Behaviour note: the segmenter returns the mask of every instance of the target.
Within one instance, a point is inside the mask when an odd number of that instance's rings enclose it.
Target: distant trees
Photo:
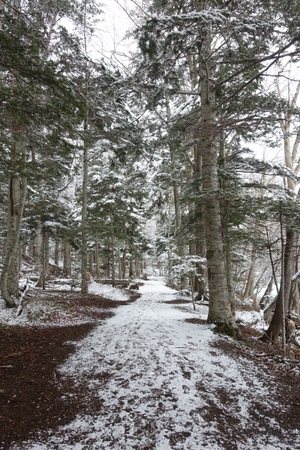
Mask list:
[[[76,45],[66,48],[66,30],[57,27],[57,21],[61,16],[61,12],[45,2],[44,9],[33,2],[23,7],[19,2],[5,2],[1,9],[1,63],[0,95],[1,99],[1,152],[6,173],[8,190],[7,223],[7,234],[4,259],[1,277],[1,293],[8,306],[15,306],[15,300],[18,296],[19,239],[28,183],[34,175],[43,176],[43,162],[50,152],[58,160],[62,157],[66,158],[72,147],[69,140],[74,130],[74,125],[80,117],[81,104],[70,79],[66,75],[68,60],[76,49]]]
[[[1,62],[0,97],[1,101],[0,126],[2,163],[1,184],[2,202],[7,201],[8,207],[4,207],[7,225],[2,231],[7,235],[3,247],[3,264],[1,274],[1,293],[8,306],[15,306],[18,295],[18,283],[21,247],[31,242],[35,261],[35,267],[40,276],[38,286],[45,286],[49,254],[50,240],[56,241],[56,261],[60,244],[64,252],[64,274],[71,275],[70,246],[81,250],[81,269],[82,293],[87,294],[86,272],[90,269],[88,258],[90,239],[96,238],[88,227],[98,214],[113,218],[114,225],[108,231],[106,225],[102,220],[100,234],[108,236],[103,245],[112,240],[116,243],[118,234],[123,233],[127,253],[132,261],[141,250],[144,238],[140,232],[140,212],[145,199],[141,200],[142,194],[145,190],[141,172],[136,165],[136,158],[142,151],[143,141],[139,122],[132,112],[132,94],[119,68],[100,59],[96,61],[89,57],[89,41],[92,37],[92,31],[99,9],[94,1],[76,2],[65,0],[54,3],[47,0],[38,3],[34,1],[23,5],[19,2],[6,2],[1,4]],[[90,166],[88,162],[102,164],[102,159],[106,153],[110,155],[111,164],[120,167],[126,189],[119,193],[119,199],[113,208],[96,211],[89,206],[88,192],[90,188],[90,169],[105,179],[106,173],[101,174],[101,167]],[[100,203],[104,204],[108,188],[113,192],[117,186],[109,184],[99,188]],[[133,205],[133,200],[126,200],[127,195],[135,197],[138,207]],[[81,218],[75,202],[79,199],[81,203]],[[83,149],[82,165],[78,154]],[[114,249],[110,256],[118,258]],[[77,182],[83,174],[83,184]],[[110,267],[115,270],[114,261]],[[96,248],[99,255],[98,240]]]
[[[143,166],[139,167],[139,163],[134,161],[134,156],[128,157],[126,163],[115,160],[115,156],[109,148],[102,148],[103,144],[108,147],[109,143],[99,141],[99,148],[94,149],[94,156],[91,163],[89,190],[89,219],[90,239],[94,239],[96,245],[101,243],[101,248],[105,249],[107,260],[106,268],[110,273],[113,282],[118,278],[123,278],[130,276],[141,276],[143,269],[143,254],[147,248],[147,239],[143,230],[147,214],[146,208],[148,196],[147,183],[147,175],[144,171]],[[126,270],[127,261],[129,265]]]

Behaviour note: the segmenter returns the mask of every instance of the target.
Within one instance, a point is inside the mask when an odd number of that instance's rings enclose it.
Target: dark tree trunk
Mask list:
[[[291,230],[286,230],[286,241],[284,253],[284,267],[282,268],[283,272],[284,280],[284,292],[282,289],[282,282],[279,291],[277,299],[274,313],[270,324],[266,334],[271,341],[276,342],[282,330],[283,322],[283,301],[290,298],[291,284],[292,277],[293,273],[293,261],[294,251],[293,251],[295,236],[295,232]],[[285,310],[287,310],[288,302],[285,302]]]
[[[12,176],[10,180],[7,228],[7,235],[6,252],[3,264],[0,283],[1,285],[1,294],[8,307],[16,307],[15,299],[19,297],[19,245],[21,225],[27,190],[27,180],[16,174]]]

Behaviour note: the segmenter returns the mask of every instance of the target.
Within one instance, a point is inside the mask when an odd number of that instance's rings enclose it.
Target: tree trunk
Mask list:
[[[256,259],[257,258],[253,257],[251,263],[250,269],[249,269],[247,281],[245,289],[243,296],[243,300],[245,300],[249,298],[252,298],[254,294],[255,279]]]
[[[196,202],[194,208],[194,222],[195,244],[195,254],[204,258],[206,253],[205,248],[205,244],[203,211],[203,207],[200,201]],[[194,289],[197,293],[197,299],[202,299],[206,295],[208,290],[207,283],[207,270],[205,270],[201,264],[197,264],[197,276],[195,276],[195,285]],[[194,149],[195,167],[195,175],[196,179],[200,178],[202,167],[202,156],[201,145],[197,144]],[[194,138],[199,138],[199,131],[194,134]]]
[[[118,248],[118,278],[121,279],[122,279],[122,265],[121,250],[122,249]]]
[[[270,296],[273,288],[274,280],[273,276],[272,276],[262,297],[259,304],[261,309],[264,309],[267,303],[268,305],[270,301]]]
[[[47,231],[43,230],[42,235],[42,250],[41,257],[42,267],[39,279],[37,283],[37,287],[41,287],[45,290],[46,275],[47,275],[49,263],[49,234]]]
[[[231,249],[231,241],[228,230],[226,225],[225,230],[225,261],[226,275],[228,291],[229,299],[230,304],[233,315],[235,314],[235,293],[233,281],[232,270]]]
[[[112,275],[112,283],[114,286],[116,278],[115,263],[115,246],[114,227],[114,220],[112,216],[111,221],[111,253]]]
[[[122,278],[125,279],[126,277],[126,262],[127,248],[128,244],[126,243],[125,249],[124,247],[122,254],[123,252],[122,257]]]
[[[177,169],[176,165],[178,163],[174,154],[174,150],[170,145],[169,150],[170,157],[172,177],[173,199],[174,203],[175,223],[174,238],[175,238],[177,250],[180,257],[185,257],[185,247],[181,231],[181,214],[179,196],[179,183],[176,174]],[[167,98],[166,101],[167,117],[169,121],[171,118],[171,113],[169,103]]]
[[[59,263],[60,247],[60,242],[57,238],[56,236],[55,240],[54,257],[54,261],[55,265],[57,265],[58,267]]]
[[[16,307],[15,299],[19,297],[19,265],[18,261],[20,232],[27,190],[27,181],[25,177],[15,174],[10,179],[9,197],[8,208],[7,233],[6,253],[4,260],[0,283],[1,285],[1,294],[6,303],[7,307]]]
[[[132,256],[130,256],[129,265],[129,278],[133,278],[134,277],[133,262]]]
[[[201,118],[202,122],[201,135],[202,161],[203,192],[204,196],[204,216],[206,245],[207,249],[206,253],[208,273],[209,301],[209,307],[208,322],[217,324],[218,330],[222,332],[235,334],[237,327],[232,314],[227,283],[225,265],[224,263],[225,259],[223,247],[220,206],[219,202],[218,167],[216,139],[215,97],[215,87],[210,79],[209,73],[206,60],[206,71],[202,71],[201,92]],[[209,56],[210,50],[209,42],[205,42],[207,46],[206,51]]]
[[[81,295],[88,295],[87,264],[88,260],[87,249],[87,200],[88,178],[88,148],[86,140],[88,138],[84,137],[83,156],[83,173],[82,196],[82,207],[81,216],[82,224],[81,222],[82,230],[82,237],[81,246],[82,246],[81,253]],[[88,114],[86,111],[86,116],[84,122],[84,132],[87,133],[88,129]]]
[[[37,273],[41,273],[42,269],[42,243],[43,239],[42,234],[42,226],[41,221],[38,221],[38,223],[36,229],[35,243],[34,250],[35,270]]]
[[[82,199],[81,222],[82,231],[81,250],[81,295],[88,295],[88,279],[87,275],[88,253],[88,248],[87,218],[88,192],[88,145],[89,123],[89,113],[90,101],[88,75],[88,71],[86,66],[83,95],[85,100],[85,110],[83,126],[84,135],[83,136],[83,169],[82,192]],[[83,39],[85,52],[87,52],[87,1],[83,2],[84,9],[83,14]]]
[[[70,277],[71,275],[71,246],[69,242],[70,241],[65,240],[64,242],[63,251],[63,275],[67,277]]]
[[[275,310],[270,324],[266,334],[271,341],[276,342],[282,329],[283,319],[283,303],[284,299],[289,299],[290,295],[291,287],[291,282],[293,274],[293,248],[295,236],[295,232],[291,230],[286,230],[286,241],[284,253],[284,267],[282,267],[283,274],[284,280],[284,293],[282,287],[282,282],[281,284],[277,298]],[[285,310],[287,310],[287,303],[285,306]]]
[[[94,253],[92,249],[89,252],[89,271],[92,276],[93,276],[94,268]]]
[[[99,245],[98,241],[95,241],[95,256],[96,272],[96,276],[99,280],[100,276],[100,267],[99,250]]]
[[[140,277],[141,273],[141,262],[138,255],[136,255],[135,258],[135,269],[136,277]]]

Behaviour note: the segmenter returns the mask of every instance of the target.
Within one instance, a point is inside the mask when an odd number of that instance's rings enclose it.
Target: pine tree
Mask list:
[[[48,9],[44,10],[36,8],[36,3],[31,3],[24,6],[23,11],[18,3],[6,3],[1,12],[1,73],[0,94],[3,107],[0,115],[3,160],[8,176],[7,243],[1,278],[1,292],[8,306],[14,306],[18,293],[18,267],[20,230],[29,178],[34,173],[39,172],[41,159],[45,156],[44,150],[61,153],[71,148],[69,140],[81,108],[80,102],[71,82],[66,76],[67,53],[71,55],[76,46],[66,52],[61,52],[59,59],[54,52],[58,42],[52,48],[51,43],[54,28],[49,25]],[[65,39],[65,32],[59,34]],[[53,10],[53,18],[57,16]]]
[[[230,116],[220,115],[221,111],[233,101],[240,102],[241,95],[250,85],[253,90],[257,89],[258,81],[277,60],[292,49],[295,39],[290,37],[288,32],[278,33],[278,26],[284,26],[284,19],[280,11],[273,5],[254,6],[251,1],[241,4],[207,1],[199,2],[182,2],[179,7],[172,3],[163,6],[160,16],[148,20],[138,33],[140,46],[145,55],[144,66],[152,83],[159,90],[164,91],[166,85],[174,94],[183,91],[180,85],[181,80],[186,80],[186,68],[190,60],[194,59],[196,63],[198,81],[196,85],[200,88],[192,93],[201,97],[199,120],[201,157],[202,161],[202,190],[204,195],[203,206],[207,255],[210,300],[209,321],[218,324],[220,329],[237,329],[232,316],[224,263],[223,244],[221,225],[220,192],[218,178],[218,157],[220,137],[224,131],[233,129]],[[251,103],[252,115],[259,105]],[[237,118],[237,123],[243,123],[246,118]],[[154,10],[158,3],[153,2]]]

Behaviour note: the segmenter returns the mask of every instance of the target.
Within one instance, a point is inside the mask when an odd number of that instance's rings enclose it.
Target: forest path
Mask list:
[[[214,335],[209,326],[190,323],[185,320],[195,318],[195,313],[183,305],[175,305],[176,292],[165,286],[162,279],[154,278],[149,280],[140,288],[141,296],[136,302],[118,308],[115,316],[100,324],[83,340],[76,344],[76,351],[60,369],[61,376],[74,378],[82,387],[82,395],[91,406],[89,414],[78,416],[72,423],[50,432],[47,441],[23,444],[22,449],[61,449],[91,450],[102,449],[129,450],[210,449],[217,450],[270,449],[300,449],[300,436],[298,430],[282,428],[281,418],[289,413],[289,404],[283,405],[282,393],[276,382],[246,358],[228,356],[214,344],[225,338]]]

